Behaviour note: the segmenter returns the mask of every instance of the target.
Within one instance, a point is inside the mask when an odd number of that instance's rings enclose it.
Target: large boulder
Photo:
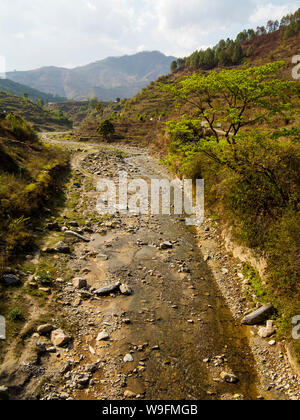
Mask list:
[[[275,310],[272,304],[268,304],[268,305],[263,306],[249,315],[245,316],[241,323],[244,325],[255,325],[260,324],[264,322],[273,314]]]

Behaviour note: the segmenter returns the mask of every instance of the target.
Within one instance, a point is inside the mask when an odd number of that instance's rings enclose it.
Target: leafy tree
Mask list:
[[[114,126],[110,120],[106,119],[100,125],[98,129],[98,131],[102,137],[103,136],[107,141],[111,141],[115,132],[115,130]]]
[[[89,106],[90,108],[94,108],[95,106],[98,102],[98,98],[96,97],[90,99],[89,97]]]
[[[175,59],[171,64],[170,69],[173,74],[177,69],[178,67],[177,62]]]
[[[232,60],[233,64],[237,65],[241,63],[244,56],[243,50],[240,44],[239,44],[235,46],[234,52],[232,58]]]
[[[177,61],[178,69],[183,69],[185,66],[185,59],[179,58]]]
[[[96,101],[98,102],[94,104],[94,107],[98,114],[103,115],[104,110],[102,105],[101,102]]]
[[[44,101],[43,100],[38,98],[37,101],[37,105],[41,107],[42,109],[44,106]]]
[[[210,129],[210,135],[203,136],[203,130],[193,123],[193,132],[192,141],[198,141],[206,154],[216,161],[237,169],[239,164],[237,156],[234,151],[237,160],[234,165],[220,157],[215,148],[225,141],[235,152],[240,136],[241,129],[263,122],[270,123],[280,115],[284,118],[293,111],[289,99],[296,88],[295,82],[284,81],[276,78],[276,74],[286,65],[283,61],[243,70],[223,70],[219,72],[213,71],[208,76],[199,73],[188,76],[171,85],[161,85],[161,89],[169,92],[178,100],[178,107],[188,104],[192,107],[193,114],[197,116],[199,123],[205,122]],[[178,127],[179,122],[170,122],[169,127],[174,136],[177,130],[182,131],[182,127]],[[216,127],[217,121],[222,121],[224,133],[219,131]]]
[[[247,50],[246,52],[246,56],[249,57],[251,57],[253,55],[254,51],[254,47],[251,45],[250,45]]]

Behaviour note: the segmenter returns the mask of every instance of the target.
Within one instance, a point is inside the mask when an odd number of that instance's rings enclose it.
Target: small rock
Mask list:
[[[107,261],[108,260],[108,256],[103,254],[104,255],[100,254],[102,255],[98,255],[97,258],[102,261]]]
[[[122,284],[122,286],[121,284],[119,288],[121,293],[121,294],[129,296],[133,294],[133,290],[127,285],[126,284]]]
[[[71,337],[65,334],[63,330],[59,329],[57,330],[52,331],[51,336],[51,340],[52,344],[58,347],[60,347],[64,346],[70,342],[71,341]]]
[[[173,247],[172,243],[168,241],[165,241],[167,242],[163,242],[160,246],[160,249],[163,250],[172,249]]]
[[[48,223],[46,226],[47,229],[51,231],[57,231],[57,232],[61,231],[61,228],[57,222],[53,222],[55,223]]]
[[[98,371],[98,364],[96,363],[92,363],[94,364],[89,364],[85,366],[85,371],[93,374],[94,373]]]
[[[239,382],[239,380],[235,375],[227,373],[228,372],[222,372],[220,376],[221,379],[225,382],[229,383],[234,384],[238,382]]]
[[[109,339],[110,338],[109,334],[105,331],[103,331],[99,333],[96,340],[99,341],[105,341]]]
[[[125,354],[124,360],[123,358],[124,363],[129,363],[134,361],[134,360],[131,354],[127,354],[126,356]]]
[[[270,346],[275,346],[276,345],[276,341],[275,340],[271,340],[269,343]]]
[[[2,277],[2,282],[7,286],[15,286],[20,284],[21,283],[19,278],[16,276],[11,274],[7,274]]]
[[[124,393],[124,397],[127,398],[135,398],[136,396],[136,394],[129,390],[126,390]]]
[[[77,289],[82,289],[87,287],[87,281],[84,279],[79,278],[75,278],[74,280],[73,278],[73,286]]]
[[[259,324],[265,321],[269,316],[273,314],[275,309],[271,303],[260,308],[254,312],[248,315],[242,320],[242,324],[247,325],[254,325]]]
[[[49,324],[44,324],[46,325],[41,325],[37,328],[37,332],[41,335],[46,335],[52,332],[54,329],[53,325]]]
[[[53,249],[54,253],[55,252],[66,254],[69,254],[70,252],[70,248],[67,244],[62,241],[61,241],[57,243]],[[48,251],[49,253],[49,248]],[[51,253],[51,248],[50,251]]]
[[[75,237],[80,240],[87,243],[91,241],[87,238],[81,235],[76,232],[75,232],[68,230],[66,232],[65,230],[65,235],[67,235]]]
[[[267,323],[266,327],[261,328],[258,333],[261,338],[267,338],[272,336],[276,331],[274,327],[273,326],[273,321],[269,320]]]
[[[120,283],[118,283],[96,290],[94,293],[99,296],[106,296],[112,293],[119,291]]]

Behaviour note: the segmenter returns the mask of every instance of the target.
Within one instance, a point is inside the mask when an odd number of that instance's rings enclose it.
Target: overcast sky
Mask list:
[[[5,56],[7,70],[24,70],[51,65],[66,67],[73,67],[90,63],[107,57],[134,53],[145,50],[159,50],[168,55],[185,56],[198,49],[214,45],[222,38],[233,37],[243,29],[254,28],[258,25],[265,24],[268,19],[276,19],[299,8],[299,1],[271,0],[29,0],[0,0],[0,56]]]

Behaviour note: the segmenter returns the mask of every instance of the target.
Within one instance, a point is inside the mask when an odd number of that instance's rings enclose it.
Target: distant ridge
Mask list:
[[[29,86],[35,89],[70,99],[83,100],[87,98],[96,96],[100,99],[106,101],[113,100],[119,97],[132,97],[139,91],[157,78],[170,72],[170,66],[175,57],[168,57],[158,51],[143,52],[132,55],[127,55],[120,57],[111,57],[80,67],[70,69],[55,67],[46,67],[34,70],[18,72],[18,71],[7,73],[8,78],[18,83]]]
[[[60,102],[65,100],[65,98],[59,96],[55,96],[51,94],[40,91],[31,87],[20,84],[8,79],[0,79],[0,91],[11,93],[21,97],[27,94],[29,98],[35,101],[38,99],[42,100],[45,104],[51,102]]]

